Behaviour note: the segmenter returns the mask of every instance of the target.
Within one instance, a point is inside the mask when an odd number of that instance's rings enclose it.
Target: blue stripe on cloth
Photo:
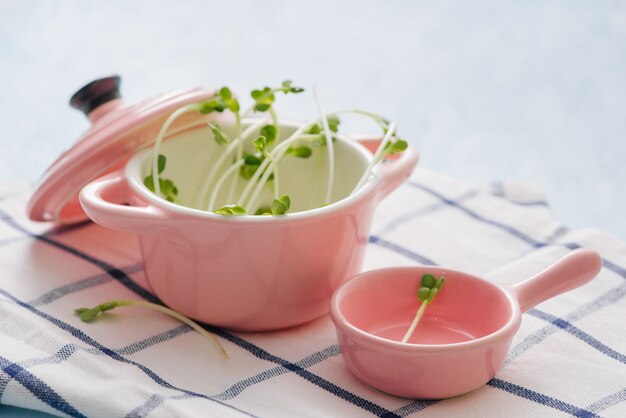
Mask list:
[[[508,392],[515,395],[561,411],[577,417],[597,417],[599,416],[590,411],[570,404],[554,398],[503,380],[496,378],[494,378],[487,383],[488,385]]]
[[[281,365],[264,371],[245,379],[238,381],[222,392],[213,396],[218,399],[225,400],[230,400],[241,394],[246,389],[262,382],[291,372],[291,371]],[[296,365],[303,368],[308,368],[329,358],[339,355],[340,351],[337,345],[333,345],[312,354],[294,363]],[[180,395],[165,397],[156,395],[152,397],[147,401],[133,410],[132,417],[136,418],[143,417],[158,407],[163,402],[173,399],[180,399]]]
[[[579,320],[602,308],[610,305],[622,299],[626,294],[626,283],[610,290],[599,297],[573,311],[564,318],[570,322]],[[505,363],[507,365],[526,351],[541,342],[546,338],[561,329],[555,325],[551,324],[536,331],[525,338],[510,350]]]
[[[626,387],[614,393],[608,395],[588,406],[586,409],[594,412],[595,413],[601,412],[612,407],[613,406],[626,401]]]
[[[442,402],[442,400],[415,400],[393,411],[393,412],[398,415],[405,417],[416,412],[418,412],[432,405]]]
[[[511,203],[522,206],[548,206],[548,202],[544,200],[528,201],[521,201],[515,200],[508,196],[507,196],[504,188],[504,184],[501,182],[493,182],[492,187],[491,194],[495,196],[506,200]]]
[[[540,248],[546,245],[545,244],[532,238],[518,230],[517,229],[502,223],[488,219],[474,211],[463,206],[456,201],[451,199],[449,199],[437,192],[427,187],[412,181],[407,181],[407,184],[413,187],[424,191],[465,213],[469,216],[486,224],[488,224],[503,230],[536,248]]]
[[[373,235],[369,237],[369,242],[388,249],[405,256],[409,258],[414,261],[423,265],[436,265],[436,263],[426,257],[413,252],[408,249],[386,240],[377,236]]]
[[[2,371],[18,382],[23,386],[37,398],[46,404],[58,411],[73,417],[81,418],[86,416],[79,412],[47,384],[25,369],[5,358],[0,356],[0,367],[2,367]]]
[[[523,240],[536,247],[542,247],[546,245],[523,234],[519,231],[513,228],[503,224],[493,221],[491,221],[466,208],[464,208],[445,198],[441,195],[437,194],[443,201],[456,207],[474,218],[500,228],[506,230],[513,235]],[[409,251],[409,254],[415,254],[413,253]],[[412,405],[408,405],[404,407],[409,407]],[[420,187],[419,185],[415,187]],[[387,247],[391,249],[391,247]]]
[[[247,341],[216,328],[203,324],[204,328],[212,332],[244,349],[258,358],[264,360],[277,364],[292,372],[313,384],[338,397],[373,414],[383,417],[398,417],[394,413],[376,404],[342,388],[335,384],[309,371],[298,365],[276,356],[257,346]]]
[[[119,355],[131,355],[157,344],[163,342],[192,331],[191,327],[185,325],[181,325],[131,344],[122,348],[111,350]],[[69,358],[75,351],[82,350],[93,355],[106,355],[99,348],[93,348],[86,349],[74,344],[64,344],[54,355],[46,357],[40,357],[25,360],[15,363],[26,369],[40,365],[48,365],[61,363]],[[0,400],[6,386],[10,380],[0,376]]]
[[[146,416],[162,405],[165,401],[170,400],[181,400],[190,398],[185,394],[166,397],[161,395],[155,394],[148,399],[148,401],[135,408],[130,412],[126,416],[126,418],[142,418]]]
[[[34,234],[14,221],[8,214],[0,210],[0,219],[13,228],[33,238],[51,245],[73,255],[98,267],[103,270],[130,290],[136,294],[151,302],[155,303],[159,302],[157,298],[132,280],[129,276],[122,271],[103,261],[97,258],[82,252],[72,247],[44,235]]]
[[[104,354],[111,359],[136,367],[157,384],[165,388],[181,392],[191,396],[206,399],[232,409],[250,416],[254,415],[216,399],[213,399],[208,396],[195,392],[177,387],[166,381],[149,368],[139,363],[125,358],[117,353],[113,350],[102,345],[79,329],[68,324],[39,310],[20,300],[3,289],[0,289],[0,293],[22,307],[33,313],[72,335],[72,336],[89,345],[100,350]]]
[[[395,218],[380,228],[375,234],[380,236],[390,233],[402,224],[412,219],[436,212],[448,206],[445,202],[439,202],[413,210]],[[464,201],[472,198],[478,195],[479,191],[470,191],[454,199],[458,202]]]
[[[534,308],[526,311],[533,316],[548,322],[569,333],[605,355],[622,363],[626,364],[626,355],[618,352],[612,349],[579,328],[570,323],[570,322]]]
[[[420,189],[432,195],[465,213],[475,219],[503,230],[536,248],[541,248],[552,244],[548,242],[535,240],[535,239],[512,227],[502,223],[490,220],[479,214],[463,206],[457,202],[447,198],[441,194],[427,187],[411,181],[406,182],[413,187]],[[603,266],[625,278],[626,278],[626,269],[619,266],[614,263],[607,260],[603,260]],[[575,243],[564,243],[560,245],[570,249],[574,249],[581,248],[581,246]]]
[[[48,237],[61,235],[72,230],[79,229],[90,223],[78,223],[80,224],[66,225],[59,225],[52,228],[47,231],[41,236],[46,236]],[[20,236],[12,237],[0,240],[0,247],[28,239],[28,237]]]
[[[99,285],[107,283],[113,280],[109,273],[105,272],[56,288],[37,298],[29,302],[30,305],[37,307],[48,304],[71,293],[81,291]],[[137,263],[132,265],[119,268],[126,276],[143,270],[143,263]]]
[[[232,385],[227,389],[215,396],[216,398],[224,400],[230,400],[237,396],[246,389],[256,384],[274,377],[290,372],[291,371],[281,365],[257,374],[248,378],[239,381]],[[294,363],[295,366],[305,369],[309,368],[331,357],[339,355],[340,351],[338,345],[333,345],[316,352]]]
[[[247,341],[214,327],[202,324],[208,330],[226,339],[247,350],[256,356],[281,365],[292,371],[306,380],[344,400],[371,412],[380,411],[383,416],[394,416],[391,412],[344,389],[324,379],[285,360],[272,355]],[[0,219],[13,227],[34,238],[50,243],[59,248],[79,256],[88,258],[87,260],[99,266],[108,266],[107,272],[115,271],[117,276],[122,275],[126,280],[117,280],[122,284],[140,296],[144,293],[153,303],[161,303],[160,300],[140,287],[121,271],[94,257],[83,254],[68,246],[39,235],[33,234],[15,222],[9,215],[0,210]],[[100,345],[78,329],[36,309],[12,296],[0,288],[0,292],[8,297],[15,300],[18,304],[47,319],[59,327],[66,330],[76,337],[91,345],[95,344]],[[139,363],[133,362],[102,346],[103,352],[117,356],[116,360],[128,362],[140,368],[145,372],[149,371],[152,379],[162,381],[156,374]],[[202,397],[206,395],[197,394]],[[224,405],[235,408],[229,405]]]

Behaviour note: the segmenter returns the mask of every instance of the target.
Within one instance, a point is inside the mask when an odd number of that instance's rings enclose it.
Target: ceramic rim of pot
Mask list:
[[[170,202],[149,190],[141,180],[141,167],[148,155],[153,152],[154,146],[137,152],[129,161],[124,168],[124,174],[131,188],[143,198],[151,204],[159,208],[164,208],[171,212],[175,212],[196,217],[229,222],[261,222],[294,221],[304,218],[326,215],[350,205],[372,191],[378,184],[381,177],[380,173],[381,165],[375,166],[370,175],[370,179],[355,193],[322,207],[276,216],[258,216],[254,215],[226,216],[214,213],[210,211],[193,208]],[[338,135],[337,140],[346,142],[364,156],[369,165],[374,155],[356,140],[349,139],[342,135]],[[298,128],[303,125],[293,122],[280,122],[281,126]],[[175,136],[167,139],[167,141],[176,140]],[[250,120],[245,120],[244,124]],[[192,129],[200,127],[200,125]]]

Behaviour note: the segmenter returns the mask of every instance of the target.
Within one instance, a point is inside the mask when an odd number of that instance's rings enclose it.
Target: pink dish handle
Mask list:
[[[419,154],[415,146],[411,145],[399,155],[395,155],[387,158],[388,163],[384,163],[379,165],[376,170],[380,178],[379,195],[381,200],[391,193],[405,181],[412,173],[416,166],[419,159]],[[374,154],[380,143],[381,139],[360,139],[357,141],[370,150]]]
[[[597,252],[589,249],[576,249],[543,271],[532,277],[507,288],[512,295],[517,298],[521,311],[525,312],[536,305],[562,293],[575,289],[587,283],[597,276],[602,267],[602,259]]]
[[[81,205],[88,216],[96,223],[111,229],[126,230],[144,233],[156,226],[163,225],[166,215],[154,206],[128,206],[119,203],[127,201],[127,181],[120,172],[115,172],[90,183],[82,189],[79,196]]]

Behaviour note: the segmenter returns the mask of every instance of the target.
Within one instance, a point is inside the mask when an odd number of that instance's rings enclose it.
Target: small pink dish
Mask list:
[[[381,269],[362,273],[345,283],[335,292],[331,301],[331,316],[335,324],[342,355],[349,368],[359,379],[384,392],[405,398],[438,399],[460,395],[476,389],[489,381],[499,371],[508,352],[510,344],[521,323],[521,314],[537,304],[587,283],[599,273],[603,262],[598,253],[587,248],[572,252],[539,274],[514,285],[502,286],[465,273],[438,267],[410,267]],[[420,303],[415,295],[422,275],[428,273],[445,276],[445,284],[435,300],[428,308],[408,343],[399,342],[413,320]]]

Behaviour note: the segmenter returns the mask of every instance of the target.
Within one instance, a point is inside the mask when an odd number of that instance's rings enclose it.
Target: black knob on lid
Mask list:
[[[87,84],[78,90],[70,99],[70,106],[81,111],[87,116],[95,109],[101,105],[112,100],[117,99],[121,97],[119,89],[121,82],[121,78],[117,75],[107,77],[98,79]]]

